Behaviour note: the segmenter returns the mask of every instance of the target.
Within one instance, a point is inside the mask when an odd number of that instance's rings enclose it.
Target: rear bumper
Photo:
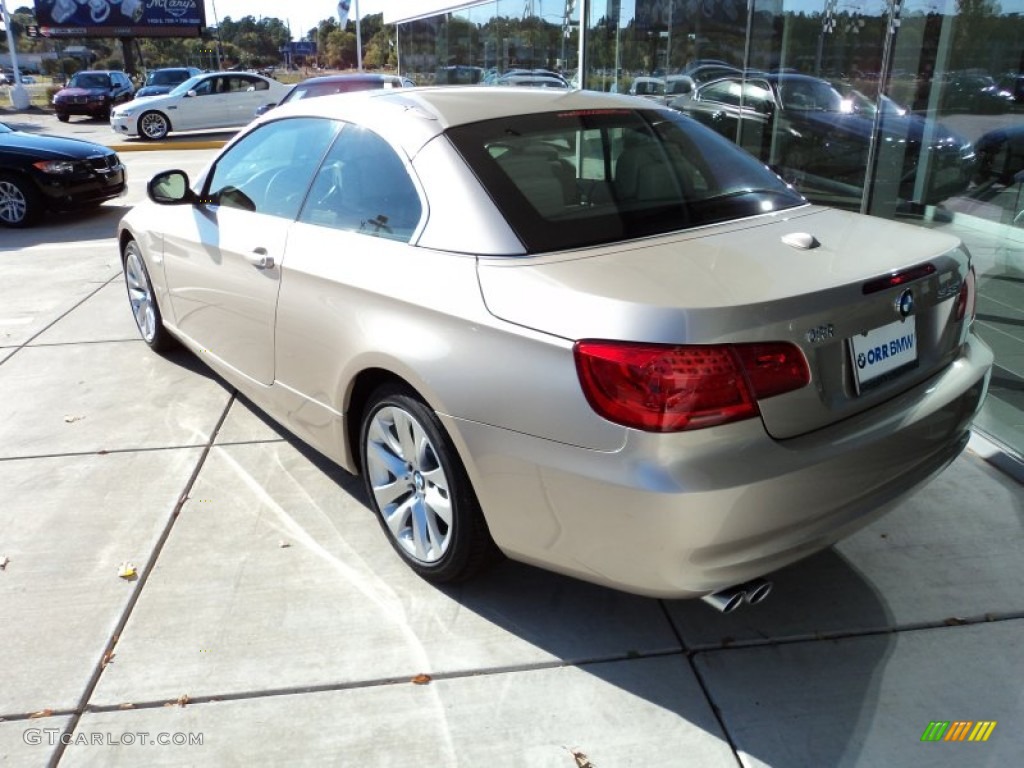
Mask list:
[[[993,358],[990,349],[971,335],[959,358],[940,374],[876,408],[810,434],[782,441],[771,440],[757,419],[698,432],[663,435],[631,432],[623,450],[605,454],[470,422],[448,418],[448,427],[464,444],[467,464],[495,542],[512,558],[627,591],[659,597],[693,597],[761,576],[817,552],[875,519],[954,460],[967,443],[971,422],[985,397]]]

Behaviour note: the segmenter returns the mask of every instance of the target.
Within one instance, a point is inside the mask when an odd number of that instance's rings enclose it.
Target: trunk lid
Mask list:
[[[503,320],[573,340],[588,338],[674,344],[701,344],[788,340],[802,349],[811,370],[811,383],[804,389],[759,401],[765,428],[776,439],[797,436],[866,410],[928,378],[954,360],[962,338],[962,324],[955,321],[958,294],[969,267],[967,254],[956,238],[922,228],[810,205],[798,211],[606,247],[523,259],[480,259],[478,273],[487,309]],[[920,267],[920,275],[904,283],[889,286],[889,275]],[[821,244],[805,250],[783,240],[802,240],[794,235],[811,235]]]

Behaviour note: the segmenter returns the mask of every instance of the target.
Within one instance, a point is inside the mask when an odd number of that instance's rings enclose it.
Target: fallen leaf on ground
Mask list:
[[[39,718],[53,716],[53,709],[44,709],[33,713],[29,715],[30,719],[34,719]]]
[[[280,540],[279,543],[279,547],[282,548],[288,548],[292,545],[290,543],[284,540]]]
[[[411,682],[416,685],[424,685],[430,683],[432,679],[430,675],[424,674],[418,674],[411,679]]]
[[[577,749],[571,749],[570,752],[576,763],[577,768],[596,768],[586,755],[581,751]]]
[[[182,694],[174,703],[181,707],[185,707],[190,701],[188,694]]]
[[[132,703],[127,703],[127,702],[119,705],[119,709],[123,710],[130,709],[134,709],[135,705]]]
[[[101,661],[101,666],[104,667],[111,663],[112,663],[113,659],[116,654],[112,651],[107,651],[104,655]]]
[[[0,570],[5,570],[7,565],[10,561],[6,556],[0,555]]]
[[[127,561],[120,564],[119,569],[118,576],[127,580],[134,580],[137,576],[137,571],[135,565]]]
[[[73,423],[77,421],[81,420],[85,418],[85,416],[79,415],[65,415],[63,420],[67,423]]]
[[[944,620],[944,624],[948,626],[955,626],[964,625],[968,623],[965,619],[957,617],[949,617]]]

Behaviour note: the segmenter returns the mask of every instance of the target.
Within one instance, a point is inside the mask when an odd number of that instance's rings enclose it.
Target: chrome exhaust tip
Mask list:
[[[700,599],[721,613],[730,613],[740,606],[744,601],[745,597],[745,593],[740,586],[726,588],[703,596]]]
[[[742,584],[736,585],[702,596],[701,600],[722,613],[729,613],[735,610],[745,602],[751,605],[755,605],[764,601],[772,591],[773,583],[764,579],[758,578]]]
[[[764,601],[768,596],[772,590],[773,586],[772,582],[759,578],[746,583],[742,586],[744,590],[746,602],[751,605],[755,605]]]

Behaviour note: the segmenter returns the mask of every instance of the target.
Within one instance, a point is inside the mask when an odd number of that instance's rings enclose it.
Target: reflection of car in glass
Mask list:
[[[976,179],[980,183],[995,181],[1007,185],[1015,183],[1015,175],[1024,170],[1024,123],[992,130],[982,135],[974,144],[978,158]]]
[[[123,218],[118,234],[131,306],[142,337],[157,350],[178,339],[291,431],[364,480],[370,505],[399,556],[422,576],[437,582],[468,578],[496,552],[596,582],[650,595],[712,598],[723,610],[763,598],[771,585],[759,578],[863,526],[959,455],[986,389],[993,354],[973,334],[974,278],[967,250],[951,235],[809,204],[748,153],[679,113],[649,100],[584,91],[438,87],[295,101],[261,117],[219,155],[193,188],[183,171],[166,171],[149,182],[150,199]]]
[[[550,70],[540,69],[515,69],[502,73],[494,73],[486,78],[484,82],[488,84],[502,86],[518,86],[548,88],[570,88],[571,86],[568,80],[560,74]]]
[[[451,65],[437,69],[435,83],[441,85],[475,84],[480,82],[484,75],[484,71],[482,67],[466,65]]]
[[[943,81],[934,84],[941,88],[940,97],[940,110],[944,112],[963,112],[979,114],[1003,113],[1013,109],[1015,102],[1013,93],[999,86],[992,76],[982,74],[960,73],[955,72],[949,74]]]
[[[128,136],[140,136],[144,139],[155,140],[165,138],[169,132],[243,126],[249,122],[257,108],[265,103],[279,102],[290,87],[255,73],[225,72],[213,72],[193,77],[177,86],[168,94],[137,100],[115,109],[111,116],[111,126],[115,132]]]
[[[671,105],[735,141],[741,116],[744,122],[740,143],[766,162],[771,162],[787,178],[798,183],[804,194],[839,204],[854,205],[861,197],[875,120],[874,101],[854,91],[845,98],[826,80],[798,74],[760,74],[745,78],[738,77],[715,80],[698,87],[692,95],[671,101]],[[880,115],[879,178],[891,178],[903,200],[933,204],[966,190],[974,169],[974,150],[969,140],[940,124],[910,113],[886,98]],[[928,177],[921,197],[917,197],[917,179],[922,143],[927,140]]]
[[[195,76],[202,74],[202,70],[194,67],[179,67],[175,68],[164,68],[152,70],[147,73],[144,84],[135,94],[135,98],[165,94],[170,92],[176,86]]]
[[[662,100],[665,95],[666,89],[666,83],[664,79],[659,77],[638,76],[634,78],[629,87],[628,91],[629,95],[642,96],[658,100]]]
[[[73,75],[65,87],[58,91],[53,98],[54,111],[60,122],[67,122],[72,115],[80,115],[103,119],[108,117],[115,106],[131,100],[134,94],[134,87],[125,72],[104,70],[105,71],[80,71]]]
[[[124,194],[126,183],[125,168],[114,151],[102,145],[75,139],[26,133],[13,130],[0,122],[0,224],[15,227],[27,226],[38,220],[45,210],[62,211],[95,206]]]
[[[280,104],[301,99],[365,90],[415,87],[415,83],[410,79],[397,75],[365,73],[333,75],[315,77],[304,80],[294,86],[282,99]],[[257,108],[256,116],[261,115],[278,105],[273,103],[269,103]]]

